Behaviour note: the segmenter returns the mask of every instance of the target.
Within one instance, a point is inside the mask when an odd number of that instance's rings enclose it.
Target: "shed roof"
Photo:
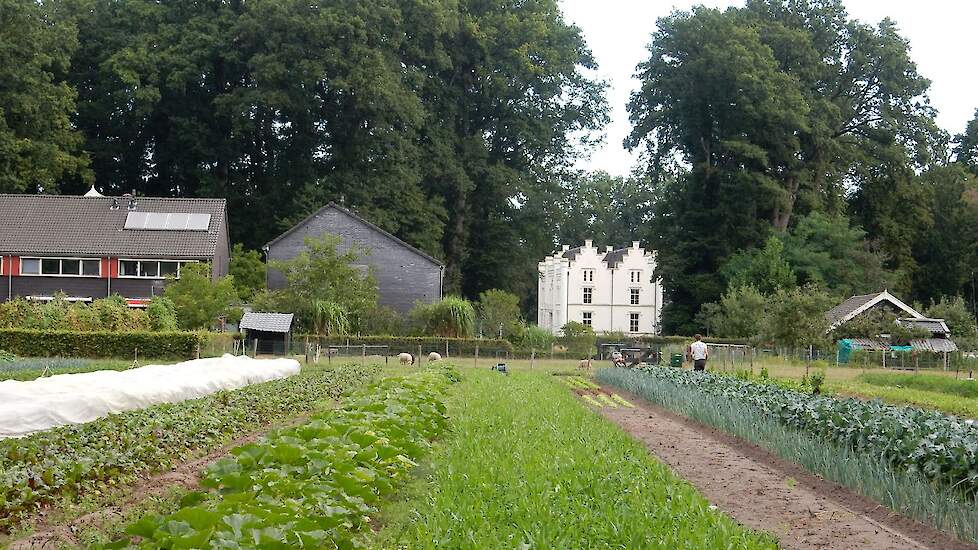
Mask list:
[[[0,194],[0,253],[47,256],[73,255],[85,257],[114,256],[141,258],[169,258],[210,259],[215,255],[226,215],[226,199],[136,197],[134,210],[128,208],[130,197],[75,196],[16,194]],[[209,226],[206,231],[124,229],[129,212],[210,214]]]
[[[885,290],[879,293],[853,296],[826,312],[826,317],[830,323],[830,329],[834,329],[883,301],[889,303],[907,314],[909,318],[923,318],[924,316]]]
[[[297,224],[263,246],[267,250],[284,238],[308,223],[320,214],[330,209],[334,209],[351,217],[383,235],[392,241],[438,266],[445,266],[442,262],[421,250],[411,245],[385,230],[367,220],[350,210],[334,203],[330,202],[308,216]]]
[[[246,312],[243,316],[239,325],[240,329],[246,329],[267,332],[286,333],[290,331],[294,315],[289,313]]]
[[[933,318],[902,318],[897,320],[900,325],[908,327],[925,329],[933,334],[950,335],[950,330],[943,319]]]
[[[915,339],[911,340],[911,345],[914,350],[934,352],[954,352],[958,349],[956,345],[952,340],[943,338],[927,338],[925,339]]]

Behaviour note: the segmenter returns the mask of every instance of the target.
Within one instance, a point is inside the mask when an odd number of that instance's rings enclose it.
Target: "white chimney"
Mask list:
[[[585,241],[585,247],[590,248],[593,246],[593,240],[589,239],[588,239],[586,240]]]
[[[632,248],[637,249],[641,248],[640,247],[640,241],[633,241],[632,244]]]
[[[569,250],[569,245],[562,245],[562,252],[565,252]]]
[[[606,249],[606,253],[609,253],[613,251],[613,247],[609,245],[607,245],[605,251]]]

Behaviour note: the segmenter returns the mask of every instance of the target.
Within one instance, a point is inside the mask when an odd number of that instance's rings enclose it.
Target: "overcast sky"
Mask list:
[[[932,104],[938,111],[937,123],[953,135],[961,132],[978,107],[978,64],[974,60],[976,39],[974,25],[978,18],[978,3],[968,0],[843,0],[850,16],[873,25],[887,16],[897,23],[902,35],[910,41],[912,59],[917,63],[918,71],[932,81],[930,96]],[[647,57],[647,46],[658,19],[676,9],[686,10],[697,4],[720,8],[743,5],[743,1],[704,0],[699,2],[679,0],[559,0],[566,17],[580,28],[599,65],[599,76],[609,82],[608,97],[612,120],[606,130],[605,144],[581,164],[582,168],[607,171],[618,176],[628,174],[636,159],[622,147],[622,142],[630,130],[626,108],[629,95],[638,85],[632,77],[636,65]]]

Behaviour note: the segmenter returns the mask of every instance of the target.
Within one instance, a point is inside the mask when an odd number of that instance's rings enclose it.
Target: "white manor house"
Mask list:
[[[652,278],[655,268],[655,253],[642,248],[639,241],[633,242],[631,247],[614,250],[609,246],[602,251],[593,246],[593,240],[586,240],[584,246],[574,248],[564,245],[561,250],[539,262],[538,305],[538,325],[556,334],[568,321],[576,321],[592,327],[595,332],[620,332],[638,335],[659,334],[663,296],[661,282]]]

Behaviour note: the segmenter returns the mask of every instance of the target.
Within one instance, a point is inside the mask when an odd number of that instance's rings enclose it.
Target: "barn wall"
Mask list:
[[[294,258],[305,248],[304,241],[306,237],[319,237],[327,233],[337,235],[341,238],[340,251],[345,252],[355,243],[368,250],[369,254],[360,258],[358,264],[372,267],[378,284],[379,303],[404,313],[410,310],[417,301],[432,302],[440,298],[441,284],[441,267],[428,259],[354,217],[336,208],[325,208],[302,225],[269,247],[268,256],[269,260],[288,260]],[[268,285],[271,290],[285,287],[284,275],[274,270],[268,270]]]

